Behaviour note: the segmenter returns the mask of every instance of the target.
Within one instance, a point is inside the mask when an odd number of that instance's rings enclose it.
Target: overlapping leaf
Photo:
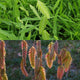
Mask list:
[[[58,65],[57,74],[57,78],[60,80],[61,80],[64,74],[64,67],[65,66],[61,65],[59,67]]]
[[[48,8],[44,3],[39,0],[37,0],[37,6],[41,13],[46,17],[47,17],[48,20],[50,17],[49,11],[50,12]]]
[[[32,46],[29,51],[29,60],[31,65],[34,70],[35,67],[35,60],[36,54],[36,50],[34,46]]]
[[[26,76],[27,78],[28,74],[24,66],[24,60],[22,59],[20,66],[21,70],[25,77]]]
[[[45,57],[47,64],[48,67],[51,68],[53,64],[53,61],[57,60],[56,59],[56,53],[54,51],[54,45],[52,41],[48,46],[48,52]]]
[[[22,53],[22,59],[24,60],[24,64],[26,67],[26,61],[27,53],[28,45],[26,41],[24,39],[21,43]]]

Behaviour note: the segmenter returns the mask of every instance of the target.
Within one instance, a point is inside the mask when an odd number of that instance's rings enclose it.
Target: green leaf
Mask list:
[[[19,8],[25,12],[27,16],[29,16],[29,12],[23,7],[21,7]]]
[[[0,7],[5,10],[6,10],[6,6],[0,3]]]
[[[23,38],[26,40],[30,40],[31,38],[31,31],[30,31],[27,37]]]
[[[30,7],[33,11],[36,16],[40,19],[40,17],[37,11],[34,6],[30,5]]]
[[[46,17],[42,17],[42,19],[39,24],[39,34],[43,34],[42,33],[46,26],[47,22],[47,18]]]
[[[39,0],[37,2],[37,6],[41,13],[46,17],[47,17],[48,20],[50,17],[49,11],[50,12],[48,8],[44,3]]]
[[[55,10],[58,6],[61,0],[57,0],[55,4],[53,9]]]
[[[45,40],[50,40],[50,35],[45,29],[42,34],[42,39]]]
[[[5,39],[15,40],[19,39],[12,33],[9,33],[9,32],[5,30],[1,30],[0,28],[0,34],[4,35],[6,38]],[[3,39],[4,39],[4,38],[3,37]]]

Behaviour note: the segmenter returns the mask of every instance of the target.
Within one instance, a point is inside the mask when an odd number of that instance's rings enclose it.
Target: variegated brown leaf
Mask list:
[[[28,74],[24,66],[24,60],[22,59],[20,66],[21,70],[23,74],[23,75],[27,77],[28,75]]]
[[[36,42],[37,52],[37,57],[40,58],[40,63],[42,66],[42,55],[41,44],[41,40],[39,40]]]
[[[48,52],[45,57],[46,61],[48,67],[51,68],[53,64],[53,59],[50,59],[50,54]]]
[[[36,50],[34,46],[32,46],[29,51],[29,60],[31,65],[34,70],[35,67],[35,60],[36,54]]]
[[[58,41],[56,41],[54,45],[54,53],[58,54]]]
[[[57,79],[62,80],[62,78],[64,74],[64,69],[63,65],[59,65],[61,66],[58,66],[57,73]]]
[[[26,66],[26,61],[27,53],[28,45],[26,41],[24,39],[21,43],[22,53],[22,57],[24,61],[24,65]]]
[[[52,48],[54,44],[52,41],[48,46],[48,52],[51,53]]]
[[[68,71],[70,67],[72,62],[72,58],[70,56],[64,64],[65,70],[66,73]]]
[[[5,43],[6,42],[2,41],[0,43],[0,68],[3,69],[5,65],[5,53],[6,55],[5,48]]]
[[[35,77],[35,80],[46,80],[46,74],[45,69],[41,66],[39,69],[38,75]]]

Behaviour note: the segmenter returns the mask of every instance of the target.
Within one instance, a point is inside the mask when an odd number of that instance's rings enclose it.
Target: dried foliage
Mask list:
[[[35,67],[35,60],[36,54],[36,50],[34,46],[32,46],[29,51],[29,60],[31,65],[34,70]]]
[[[8,80],[8,78],[6,72],[5,57],[6,53],[5,48],[5,42],[4,41],[0,41],[0,80]]]
[[[20,66],[22,72],[27,78],[28,74],[25,68],[26,64],[26,60],[27,54],[28,45],[26,41],[23,40],[21,43],[22,53],[22,58]]]
[[[66,48],[62,48],[60,51],[60,53],[59,55],[58,48],[58,42],[56,41],[55,43],[51,42],[48,46],[48,51],[45,56],[45,59],[48,67],[51,68],[52,68],[53,64],[53,63],[56,59],[57,56],[58,60],[58,63],[59,65],[57,69],[57,78],[60,80],[62,80],[62,78],[64,74],[64,72],[67,72],[70,68],[72,62],[72,58],[69,51],[68,52]],[[34,70],[34,71],[35,77],[34,75],[35,79],[36,80],[46,80],[46,73],[45,69],[42,65],[42,55],[41,42],[39,39],[36,43],[36,47],[32,46],[29,50],[29,59],[31,66]],[[28,74],[25,68],[26,60],[27,53],[28,45],[26,41],[23,41],[21,42],[22,46],[22,59],[20,67],[21,66],[22,73],[23,73],[27,78]]]

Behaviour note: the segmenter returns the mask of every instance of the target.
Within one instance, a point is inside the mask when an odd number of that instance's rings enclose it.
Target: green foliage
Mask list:
[[[77,1],[71,0],[73,1],[65,0],[67,1],[61,0],[30,0],[12,0],[0,0],[0,30],[0,39],[5,40],[34,40],[38,39],[43,40],[74,40],[80,40],[80,0],[75,0]],[[45,33],[45,31],[42,30],[46,30],[46,35],[47,39],[44,39],[44,37],[45,36],[41,35]],[[43,21],[44,16],[45,18]],[[4,33],[5,31],[6,33],[6,34]],[[40,33],[42,32],[42,34]]]
[[[42,2],[39,0],[37,0],[37,6],[41,13],[46,17],[47,17],[48,20],[50,17],[49,10],[47,6]]]

